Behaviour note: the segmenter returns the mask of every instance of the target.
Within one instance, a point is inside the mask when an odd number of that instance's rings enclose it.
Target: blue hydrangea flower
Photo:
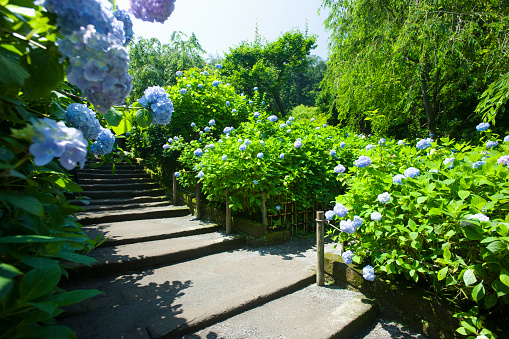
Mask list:
[[[220,81],[216,80],[215,79],[212,83],[213,86],[218,86],[220,83]]]
[[[223,155],[222,158],[223,161],[226,161],[227,159],[227,155]]]
[[[372,161],[372,159],[368,156],[359,156],[359,157],[355,162],[354,160],[354,165],[358,167],[358,168],[362,168],[371,165]]]
[[[506,155],[502,156],[497,159],[497,163],[500,164],[507,165],[509,168],[509,155]]]
[[[205,133],[206,132],[209,132],[210,130],[210,126],[209,128],[208,126],[204,128]]]
[[[257,180],[253,180],[254,185],[257,185],[258,183],[258,181]]]
[[[226,127],[223,129],[223,133],[227,134],[228,136],[229,132],[230,134],[232,130],[231,127]]]
[[[291,131],[291,129],[289,129],[288,128],[287,133],[290,133]]]
[[[215,67],[217,69],[221,69],[222,67],[222,65],[220,64],[216,64]]]
[[[404,140],[398,140],[397,144],[401,146],[402,145],[404,144]]]
[[[205,146],[205,148],[214,149],[215,147],[215,145],[213,144],[209,144]]]
[[[258,87],[254,87],[253,90],[254,91],[258,90]]]
[[[245,139],[244,142],[246,146],[248,146],[253,143],[248,139]]]
[[[490,140],[486,142],[486,147],[488,148],[492,148],[498,145],[498,141],[492,141]]]
[[[375,274],[373,266],[367,265],[363,268],[363,278],[366,280],[370,281],[374,281],[375,277]]]
[[[180,177],[180,173],[178,171],[174,173],[174,175],[176,178]]]
[[[260,152],[260,153],[257,154],[257,158],[260,159],[262,159],[264,156],[264,154]]]
[[[95,142],[90,146],[90,150],[92,154],[99,155],[106,155],[111,153],[115,142],[115,137],[112,132],[108,129],[102,128]]]
[[[191,84],[187,84],[186,86],[187,88],[191,88],[193,86]]]
[[[260,113],[258,112],[254,112],[253,114],[255,118],[259,118],[260,117]]]
[[[237,113],[237,111],[238,110],[234,109],[233,108],[232,113]]]
[[[466,216],[466,219],[476,219],[480,221],[489,222],[490,222],[490,218],[484,214],[482,213],[476,213],[478,214],[470,215]]]
[[[130,0],[131,7],[131,11],[136,18],[144,21],[151,22],[156,22],[163,23],[169,18],[173,11],[175,7],[175,0],[153,0],[149,1],[143,0]]]
[[[182,94],[182,95],[187,93],[187,89],[183,88],[181,89],[180,90],[180,94]]]
[[[315,118],[311,118],[310,120],[311,122],[315,121]]]
[[[255,103],[254,102],[250,100],[248,103],[251,104]]]
[[[453,165],[454,157],[448,157],[450,158],[445,158],[443,161],[443,163],[444,165],[451,164],[447,167],[449,168],[453,168],[454,167]]]
[[[363,223],[363,219],[358,216],[354,216],[354,219],[352,221],[352,225],[356,228],[354,229],[358,229]]]
[[[378,141],[379,145],[384,145],[386,143],[386,139],[384,138],[380,138],[379,143]]]
[[[428,138],[426,139],[422,139],[417,142],[416,147],[417,148],[423,150],[427,148],[431,147],[432,139]]]
[[[284,124],[280,124],[280,128],[287,128],[287,124],[283,123]]]
[[[228,101],[226,101],[226,106],[230,106],[230,102]]]
[[[337,153],[336,152],[335,150],[332,150],[328,153],[332,156],[335,157]]]
[[[113,14],[117,20],[121,21],[123,23],[124,35],[125,37],[124,44],[122,45],[126,46],[132,41],[134,33],[132,27],[133,29],[133,25],[130,17],[127,11],[123,10],[117,10],[113,12]]]
[[[372,214],[371,212],[370,218],[371,216],[371,220],[376,221],[380,221],[382,217],[382,215],[378,212],[373,212]]]
[[[182,71],[176,71],[176,75],[177,77],[181,77],[183,75]]]
[[[281,153],[279,157],[282,161],[285,157],[285,154],[283,153]]]
[[[341,218],[346,216],[348,212],[348,210],[345,206],[340,203],[336,203],[333,209],[337,216]]]
[[[272,122],[276,122],[278,120],[277,116],[273,115],[272,115],[267,118],[267,119]]]
[[[475,169],[477,169],[481,167],[485,164],[486,164],[486,162],[481,160],[479,161],[478,161],[474,163],[473,163],[472,167]]]
[[[341,231],[349,234],[353,234],[355,231],[355,227],[352,222],[351,220],[341,220],[340,223],[340,229]]]
[[[338,164],[336,167],[335,165],[334,172],[338,174],[340,173],[344,173],[346,169],[342,164]]]
[[[263,147],[265,145],[265,141],[264,140],[260,140],[260,143]]]
[[[346,250],[348,251],[343,252],[341,256],[345,264],[351,264],[353,262],[352,257],[354,253],[350,250]]]
[[[412,167],[410,167],[404,171],[404,175],[407,177],[412,178],[414,178],[420,174],[420,170],[416,168]]]
[[[393,177],[393,183],[396,184],[403,184],[401,180],[408,178],[404,175],[402,174],[398,174]]]
[[[328,211],[326,211],[325,214],[326,219],[330,221],[331,220],[332,220],[335,215],[336,215],[334,211],[330,210]]]
[[[203,84],[198,84],[197,87],[201,89],[202,87],[203,89]]]
[[[368,151],[374,148],[376,146],[372,144],[368,144],[366,147],[367,152]]]
[[[179,139],[176,135],[174,138],[175,141],[178,141]]]
[[[294,142],[294,147],[297,149],[301,147],[302,147],[302,142],[300,138],[298,139]]]
[[[199,171],[198,175],[196,176],[200,179],[204,177],[204,172],[203,171]]]
[[[169,149],[170,147],[170,145],[169,144],[165,144],[161,147],[164,149]]]
[[[509,135],[505,136],[503,140],[505,142],[503,143],[508,142],[509,142]]]
[[[99,134],[101,130],[101,126],[98,119],[96,118],[96,114],[84,104],[73,103],[66,108],[65,117],[66,121],[73,127],[79,129],[83,134],[86,139],[96,139]]]
[[[277,205],[276,208],[277,211],[281,210],[281,206]]]
[[[239,146],[239,150],[242,151],[246,150],[247,146],[245,144],[242,144]]]
[[[191,124],[191,127],[195,127],[196,125],[193,121]]]
[[[198,157],[200,157],[204,154],[203,153],[202,149],[198,148],[199,149],[194,150],[194,155]]]
[[[476,126],[476,130],[480,132],[485,131],[490,127],[490,124],[486,122],[482,122]]]
[[[340,148],[345,148],[346,147],[346,143],[342,141],[340,144]]]
[[[203,74],[203,75],[208,76],[209,75],[208,71],[204,71]]]
[[[384,193],[378,195],[378,201],[383,204],[389,203],[391,201],[391,197],[389,193],[388,192],[384,192]]]

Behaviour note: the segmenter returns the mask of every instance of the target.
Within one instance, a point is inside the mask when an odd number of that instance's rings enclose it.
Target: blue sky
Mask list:
[[[145,38],[156,37],[163,43],[167,43],[172,31],[181,31],[188,35],[194,32],[203,48],[210,54],[222,56],[223,52],[245,40],[252,42],[254,38],[256,24],[257,22],[260,34],[269,41],[276,40],[281,33],[297,28],[303,32],[307,18],[309,33],[318,35],[317,48],[310,53],[327,59],[327,40],[330,35],[325,29],[323,23],[326,17],[326,13],[321,6],[321,0],[185,0],[176,0],[174,12],[164,24],[144,22],[133,18],[134,30],[135,34]],[[129,0],[117,0],[118,9],[129,9]],[[320,8],[320,15],[316,14]]]

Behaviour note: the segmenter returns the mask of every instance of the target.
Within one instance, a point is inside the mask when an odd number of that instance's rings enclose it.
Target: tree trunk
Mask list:
[[[421,74],[421,89],[423,97],[423,104],[427,119],[428,128],[430,136],[432,137],[436,136],[436,95],[439,93],[434,93],[433,98],[430,98],[428,91],[429,75],[428,71],[428,67],[426,64]],[[436,83],[435,86],[439,86]]]
[[[282,117],[285,117],[285,111],[284,106],[281,99],[280,93],[279,91],[275,91],[272,93],[274,100],[275,98],[276,103],[278,107],[279,112],[280,112]]]

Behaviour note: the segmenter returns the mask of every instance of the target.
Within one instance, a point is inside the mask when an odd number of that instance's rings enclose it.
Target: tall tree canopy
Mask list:
[[[245,41],[230,50],[225,56],[223,64],[222,74],[229,78],[234,87],[249,95],[253,93],[253,88],[257,86],[261,95],[266,94],[271,100],[270,104],[273,109],[278,111],[284,116],[290,107],[285,107],[282,97],[282,92],[292,74],[304,72],[313,61],[309,56],[311,50],[316,47],[316,37],[297,31],[289,31],[281,35],[276,41],[263,43],[259,37],[252,43]]]
[[[189,38],[183,32],[175,31],[171,35],[169,44],[163,44],[156,38],[147,39],[141,38],[132,42],[129,49],[130,63],[129,74],[133,76],[133,89],[130,96],[130,100],[136,100],[142,96],[145,89],[150,86],[166,86],[176,84],[176,71],[180,71],[195,67],[204,67],[206,63],[201,55],[205,53],[193,32]]]
[[[481,93],[503,73],[509,69],[507,58],[509,18],[509,7],[504,0],[324,0],[322,5],[330,10],[325,26],[332,31],[330,58],[324,86],[333,95],[339,121],[368,131],[372,128],[381,131],[407,126],[406,134],[412,135],[419,134],[426,128],[433,135],[451,133],[450,121],[455,118],[464,121],[473,113]]]

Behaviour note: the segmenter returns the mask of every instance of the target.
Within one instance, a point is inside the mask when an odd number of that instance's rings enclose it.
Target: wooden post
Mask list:
[[[174,172],[173,177],[173,205],[175,205],[176,206],[178,201],[177,200],[177,180]]]
[[[261,206],[262,220],[262,224],[265,228],[266,231],[267,227],[267,215],[266,196],[266,192],[262,192],[262,202]]]
[[[226,232],[227,234],[231,234],[232,232],[232,224],[231,211],[229,206],[230,200],[230,194],[229,189],[226,189]]]
[[[196,202],[195,206],[196,212],[196,219],[201,219],[201,200],[200,202],[201,196],[201,183],[197,182],[199,181],[197,179],[196,186]]]
[[[324,286],[324,211],[317,211],[316,216],[316,229],[317,249],[317,253],[316,282],[317,286]]]

